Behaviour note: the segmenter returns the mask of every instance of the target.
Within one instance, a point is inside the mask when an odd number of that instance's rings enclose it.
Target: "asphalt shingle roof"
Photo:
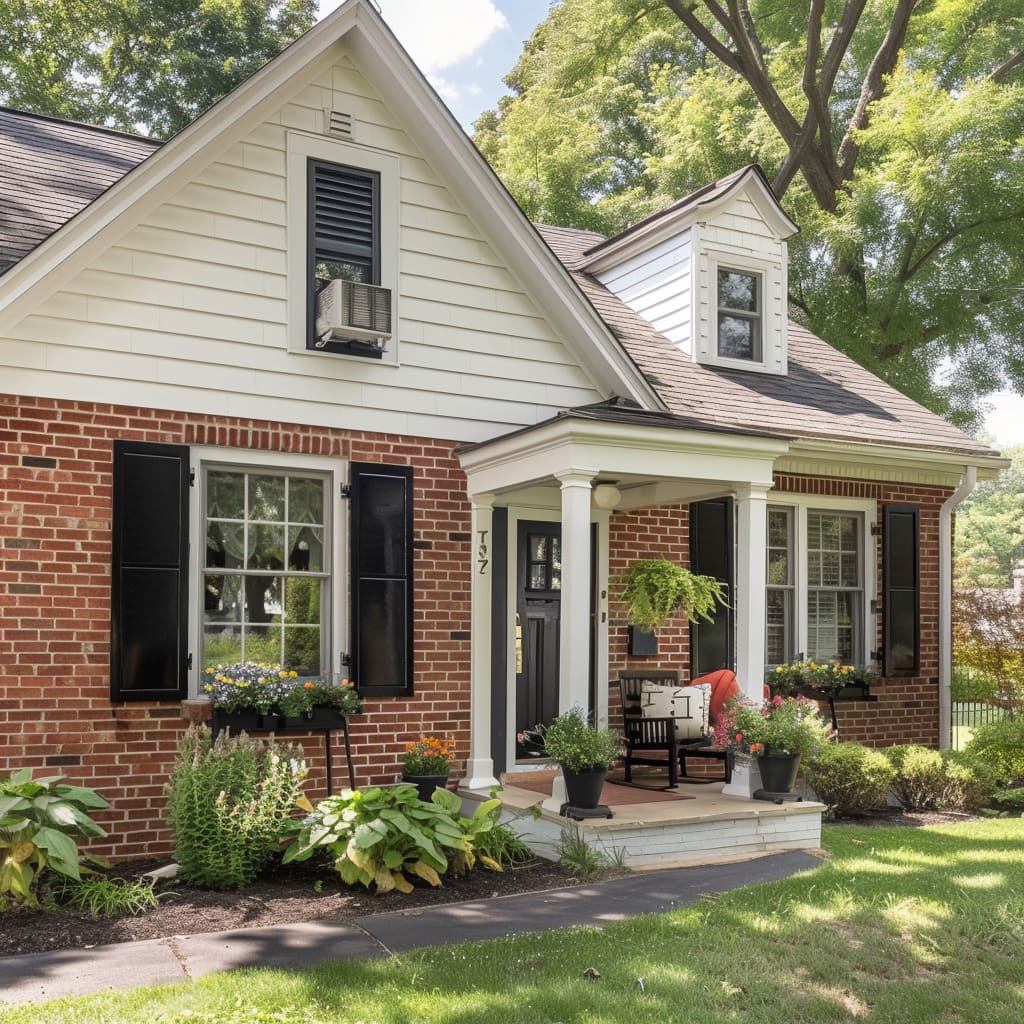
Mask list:
[[[0,107],[0,275],[161,145],[156,141],[81,124]]]
[[[591,275],[575,269],[603,238],[596,232],[539,226],[543,237],[672,412],[708,429],[738,429],[776,436],[824,439],[955,451],[961,453],[994,454],[988,448],[889,385],[798,324],[788,323],[788,376],[781,376],[701,365],[691,360]]]

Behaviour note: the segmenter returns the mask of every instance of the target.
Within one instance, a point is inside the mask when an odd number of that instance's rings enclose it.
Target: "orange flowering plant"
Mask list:
[[[443,741],[433,736],[428,736],[415,741],[407,742],[403,756],[403,775],[408,776],[436,776],[447,775],[450,770],[452,753],[447,741]]]
[[[314,707],[327,707],[346,715],[358,712],[361,707],[361,700],[352,681],[347,678],[335,682],[328,673],[314,678],[297,678],[281,697],[279,703],[280,710],[286,717],[301,717],[310,713]]]
[[[815,702],[799,696],[792,698],[777,696],[757,706],[738,697],[727,705],[716,729],[716,739],[733,750],[757,756],[768,753],[814,756],[830,737],[831,727],[822,716]]]

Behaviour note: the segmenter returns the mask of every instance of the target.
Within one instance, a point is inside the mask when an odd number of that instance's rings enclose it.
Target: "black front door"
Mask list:
[[[518,528],[518,553],[516,631],[516,733],[548,723],[558,714],[560,609],[561,605],[561,524],[548,522],[520,522]]]

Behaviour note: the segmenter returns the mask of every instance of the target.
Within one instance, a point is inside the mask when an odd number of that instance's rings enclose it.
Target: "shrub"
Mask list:
[[[107,833],[89,816],[88,811],[108,807],[107,801],[91,789],[63,784],[60,775],[34,780],[29,769],[21,769],[0,783],[0,908],[10,899],[29,906],[38,906],[38,890],[41,877],[47,868],[73,879],[79,879],[83,859],[75,840],[79,838],[103,838]]]
[[[963,752],[944,749],[941,753],[944,769],[943,789],[938,804],[939,809],[966,812],[974,812],[990,804],[998,783],[997,773],[989,764]]]
[[[1024,778],[1024,716],[1019,715],[1002,719],[977,727],[964,750],[976,760],[985,762],[992,766],[1001,781],[1010,782]]]
[[[895,746],[882,751],[896,770],[892,791],[906,810],[922,810],[938,808],[941,804],[946,782],[946,769],[939,751],[917,745]]]
[[[823,746],[817,756],[805,764],[805,774],[818,799],[826,805],[830,813],[836,816],[852,815],[865,812],[884,805],[895,778],[895,769],[883,753],[856,743],[836,743]]]
[[[320,802],[315,809],[304,799],[299,805],[310,811],[284,855],[284,863],[305,860],[320,851],[330,854],[344,883],[376,887],[376,891],[413,891],[407,873],[438,887],[444,873],[462,874],[472,869],[478,859],[493,870],[501,870],[500,863],[479,851],[478,837],[494,827],[501,802],[497,798],[480,803],[471,818],[460,816],[462,800],[445,789],[435,789],[430,802],[419,801],[416,788],[408,784],[393,787],[343,791]]]
[[[175,835],[175,854],[184,880],[199,887],[214,889],[235,889],[251,883],[270,862],[288,831],[291,811],[300,797],[307,766],[292,748],[254,740],[244,733],[232,738],[222,733],[214,742],[207,726],[191,726],[183,738],[169,786],[169,816]]]
[[[620,754],[621,746],[618,735],[610,729],[599,729],[589,724],[585,713],[578,705],[557,716],[548,726],[537,726],[543,736],[547,754],[564,768],[574,772],[586,772],[598,767],[606,767]]]
[[[1013,815],[1024,815],[1024,787],[1017,787],[997,791],[991,798],[991,806],[1001,813],[1006,813]]]

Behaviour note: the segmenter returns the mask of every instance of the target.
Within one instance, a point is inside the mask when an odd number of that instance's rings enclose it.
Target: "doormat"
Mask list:
[[[599,802],[613,807],[648,803],[696,799],[694,797],[679,790],[663,790],[642,788],[609,778],[603,787]],[[551,777],[540,778],[536,776],[528,777],[520,781],[514,774],[506,778],[506,784],[550,796],[551,792]],[[657,785],[666,778],[663,772],[653,773],[647,778],[634,768],[633,780],[645,784]]]

